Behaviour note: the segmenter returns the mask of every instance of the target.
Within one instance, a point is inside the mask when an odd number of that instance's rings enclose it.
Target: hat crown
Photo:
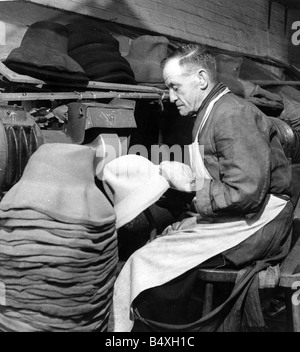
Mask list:
[[[5,210],[13,208],[26,209],[32,209],[47,214],[57,220],[66,222],[90,224],[96,225],[106,223],[113,223],[115,219],[115,215],[112,207],[103,193],[96,187],[94,175],[94,166],[95,150],[89,147],[75,144],[53,143],[49,143],[41,146],[33,153],[28,162],[21,178],[19,182],[13,186],[3,198],[0,204],[0,209]]]
[[[230,73],[237,77],[239,75],[240,69],[243,59],[240,57],[236,57],[230,56],[226,54],[217,54],[216,57],[217,71],[221,73]]]
[[[62,53],[67,53],[68,47],[68,29],[63,25],[58,23],[45,21],[41,21],[35,23],[30,26],[24,35],[23,40],[22,38],[21,46],[40,46],[50,48],[57,51],[61,54]]]
[[[167,56],[168,46],[169,41],[166,37],[160,36],[155,36],[145,35],[138,37],[132,41],[128,55],[124,57],[129,63],[134,73],[137,82],[148,82],[155,83],[164,82],[162,74],[161,65],[161,61]]]
[[[167,54],[167,49],[169,41],[168,39],[162,36],[154,36],[144,35],[146,36],[141,36],[132,41],[127,58],[143,58],[149,61],[152,60],[156,60],[160,62]]]
[[[40,79],[50,81],[62,81],[66,83],[73,82],[88,83],[88,78],[82,67],[72,58],[68,54],[68,31],[66,26],[58,23],[47,21],[40,21],[32,24],[27,30],[22,39],[21,45],[11,51],[6,60],[5,63],[8,68],[20,74],[25,74]]]

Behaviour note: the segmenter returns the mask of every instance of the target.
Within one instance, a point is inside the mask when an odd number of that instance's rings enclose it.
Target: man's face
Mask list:
[[[177,58],[169,60],[166,64],[163,71],[163,75],[166,85],[169,89],[170,99],[171,103],[175,103],[181,116],[187,116],[195,114],[198,110],[200,108],[201,104],[205,97],[205,91],[201,89],[199,72],[192,73],[187,73],[185,69],[179,65],[179,60]]]

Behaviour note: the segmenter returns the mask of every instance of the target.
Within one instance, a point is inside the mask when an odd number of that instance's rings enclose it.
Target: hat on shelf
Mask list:
[[[144,35],[138,37],[132,41],[128,55],[124,57],[129,63],[135,75],[136,81],[140,83],[160,83],[164,82],[162,74],[161,65],[161,61],[167,56],[169,40],[165,37],[161,36],[156,36]]]
[[[114,46],[109,43],[92,43],[90,44],[86,44],[82,46],[75,49],[70,50],[69,53],[75,60],[81,61],[84,65],[88,65],[96,61],[105,62],[107,63],[110,60],[115,57],[116,53],[119,54],[119,52]]]
[[[105,165],[102,178],[104,189],[114,205],[117,219],[116,224],[117,229],[121,227],[132,220],[146,209],[157,201],[166,191],[169,187],[169,183],[159,172],[159,166],[154,164],[145,157],[138,155],[128,154],[115,159]]]
[[[68,31],[66,26],[58,23],[46,21],[39,21],[31,25],[24,34],[20,47],[13,49],[5,61],[6,66],[12,70],[20,74],[30,75],[35,78],[51,81],[57,80],[70,83],[88,83],[88,78],[82,67],[72,58],[68,54]]]
[[[240,57],[235,57],[225,54],[216,54],[217,73],[217,77],[219,81],[220,81],[228,87],[232,93],[240,96],[245,97],[245,89],[243,83],[239,79],[239,74],[241,65],[244,59]]]
[[[82,66],[90,80],[114,83],[135,84],[134,74],[129,64],[120,53],[119,48],[119,42],[107,31],[102,28],[103,25],[97,24],[87,24],[81,21],[75,24],[71,24],[67,26],[69,31],[69,45],[68,54]]]
[[[68,51],[71,51],[88,44],[100,43],[104,44],[108,44],[114,47],[118,52],[119,48],[119,41],[113,37],[113,35],[107,30],[103,28],[103,24],[88,21],[86,20],[81,20],[73,23],[67,24],[66,26],[69,32]]]
[[[114,47],[109,44],[96,43],[92,44],[88,44],[81,47],[73,50],[69,52],[69,55],[80,64],[91,79],[93,79],[96,77],[107,76],[110,74],[120,71],[130,77],[134,78],[134,74],[129,64],[121,55],[119,51],[114,49]]]

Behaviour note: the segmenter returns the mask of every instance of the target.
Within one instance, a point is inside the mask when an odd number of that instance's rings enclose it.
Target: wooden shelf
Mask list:
[[[31,92],[11,93],[0,93],[0,101],[15,101],[44,100],[73,100],[113,98],[136,99],[165,100],[169,99],[169,95],[168,91],[156,87],[139,85],[131,85],[90,81],[87,85],[69,84],[43,81],[26,75],[21,75],[11,70],[2,62],[0,62],[0,74],[7,80],[8,84],[15,85],[25,85],[35,87],[51,87],[60,88],[58,87],[68,88],[69,91],[65,92],[57,92],[57,91],[30,93]]]
[[[105,99],[109,98],[132,99],[163,100],[168,98],[163,95],[156,93],[122,92],[113,92],[115,91],[107,92],[91,91],[81,92],[53,92],[31,93],[26,92],[18,93],[0,93],[0,101],[27,101],[48,100],[52,101],[57,100],[84,100]]]
[[[7,80],[8,84],[21,86],[24,85],[24,92],[16,93],[0,93],[0,101],[30,101],[47,100],[51,101],[58,100],[92,100],[112,98],[135,99],[142,99],[164,101],[169,100],[169,94],[168,90],[158,88],[152,86],[117,84],[119,83],[108,83],[91,81],[86,85],[65,84],[53,82],[47,82],[25,75],[21,75],[9,69],[4,63],[0,61],[0,74]],[[246,99],[261,108],[267,108],[279,111],[283,109],[283,104],[275,101],[267,101],[255,97]],[[40,92],[28,92],[29,86],[44,89]],[[56,91],[60,87],[62,91]]]

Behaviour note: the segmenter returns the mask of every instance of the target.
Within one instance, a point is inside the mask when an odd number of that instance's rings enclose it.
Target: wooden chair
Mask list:
[[[284,291],[287,310],[289,317],[288,322],[289,324],[295,332],[300,332],[300,291],[299,294],[295,291],[300,285],[300,219],[294,218],[292,248],[287,256],[280,265],[278,281],[277,287],[282,288]],[[238,270],[224,269],[199,269],[199,279],[205,283],[204,293],[203,310],[202,314],[205,315],[211,311],[213,306],[214,285],[217,283],[229,283],[234,284],[238,274]],[[292,165],[293,177],[293,184],[294,194],[292,198],[292,202],[295,210],[298,203],[300,194],[300,179],[299,175],[300,169],[300,165]]]

